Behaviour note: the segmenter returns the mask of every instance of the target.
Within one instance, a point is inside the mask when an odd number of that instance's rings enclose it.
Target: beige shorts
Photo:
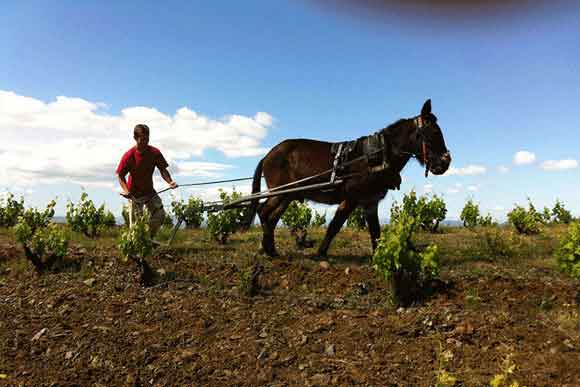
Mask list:
[[[144,204],[143,202],[145,198],[141,198],[137,199],[137,203],[134,201],[129,201],[129,216],[130,224],[133,224],[135,218],[143,215],[143,210],[146,206],[151,217],[150,223],[151,225],[160,226],[163,222],[166,216],[162,201],[158,195],[156,195]]]

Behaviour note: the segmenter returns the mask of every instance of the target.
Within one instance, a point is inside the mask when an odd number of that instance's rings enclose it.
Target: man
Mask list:
[[[159,149],[149,145],[149,126],[142,124],[137,124],[134,129],[134,138],[136,146],[128,150],[123,156],[118,166],[116,171],[120,185],[122,189],[121,195],[130,199],[129,217],[131,225],[135,218],[142,215],[144,206],[146,206],[151,216],[150,224],[151,238],[155,235],[161,226],[166,215],[163,206],[162,202],[153,187],[153,174],[156,166],[158,168],[163,179],[174,189],[178,187],[167,170],[168,164]],[[125,179],[128,172],[130,175],[128,181]]]

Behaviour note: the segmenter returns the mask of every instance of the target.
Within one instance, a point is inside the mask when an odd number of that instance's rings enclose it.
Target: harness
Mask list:
[[[390,151],[386,137],[382,130],[371,135],[361,137],[356,140],[331,144],[331,152],[334,156],[333,165],[331,176],[331,182],[333,182],[337,175],[344,170],[345,166],[356,160],[365,160],[367,164],[369,175],[389,169]]]
[[[358,138],[357,140],[335,143],[331,145],[331,152],[334,156],[333,165],[331,175],[331,182],[333,182],[338,174],[343,170],[346,165],[356,157],[366,160],[370,174],[377,173],[389,168],[390,152],[389,141],[382,130],[371,135]],[[424,130],[427,126],[421,116],[413,117],[413,122],[417,128],[417,134],[418,138],[421,143],[418,155],[412,152],[401,152],[422,161],[425,166],[425,177],[427,177],[429,171],[428,148],[427,142],[425,141]]]

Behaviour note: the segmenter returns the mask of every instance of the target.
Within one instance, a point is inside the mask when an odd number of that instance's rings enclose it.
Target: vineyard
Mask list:
[[[179,231],[170,246],[155,247],[146,236],[146,218],[130,228],[111,225],[111,214],[103,207],[96,208],[85,195],[77,204],[69,202],[66,225],[52,225],[53,202],[44,209],[29,209],[11,196],[0,205],[0,365],[0,385],[13,386],[259,386],[321,386],[332,385],[405,386],[580,386],[580,226],[558,201],[552,210],[536,211],[532,204],[514,208],[508,215],[509,224],[499,225],[479,212],[478,203],[467,202],[461,217],[465,227],[447,227],[441,223],[446,213],[442,199],[419,197],[412,192],[391,209],[392,224],[385,226],[375,255],[359,212],[334,240],[329,257],[321,260],[310,247],[319,243],[325,234],[323,215],[312,212],[305,204],[293,205],[282,221],[287,227],[277,230],[280,258],[270,259],[259,252],[262,233],[258,225],[242,232],[236,230],[236,213],[218,213],[207,228],[200,228],[200,218],[190,213],[188,227]],[[405,290],[416,287],[413,298],[400,297],[397,280],[406,277]],[[172,231],[168,223],[155,238],[166,242]],[[186,202],[172,205],[183,214],[188,213]],[[143,281],[143,263],[151,270],[146,285]],[[199,202],[191,199],[192,207],[200,208]]]

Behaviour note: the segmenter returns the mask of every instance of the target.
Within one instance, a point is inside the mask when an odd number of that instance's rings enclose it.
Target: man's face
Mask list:
[[[135,138],[137,148],[140,152],[145,150],[148,144],[149,140],[149,133],[146,132],[142,130],[139,130],[134,133],[134,140]]]

